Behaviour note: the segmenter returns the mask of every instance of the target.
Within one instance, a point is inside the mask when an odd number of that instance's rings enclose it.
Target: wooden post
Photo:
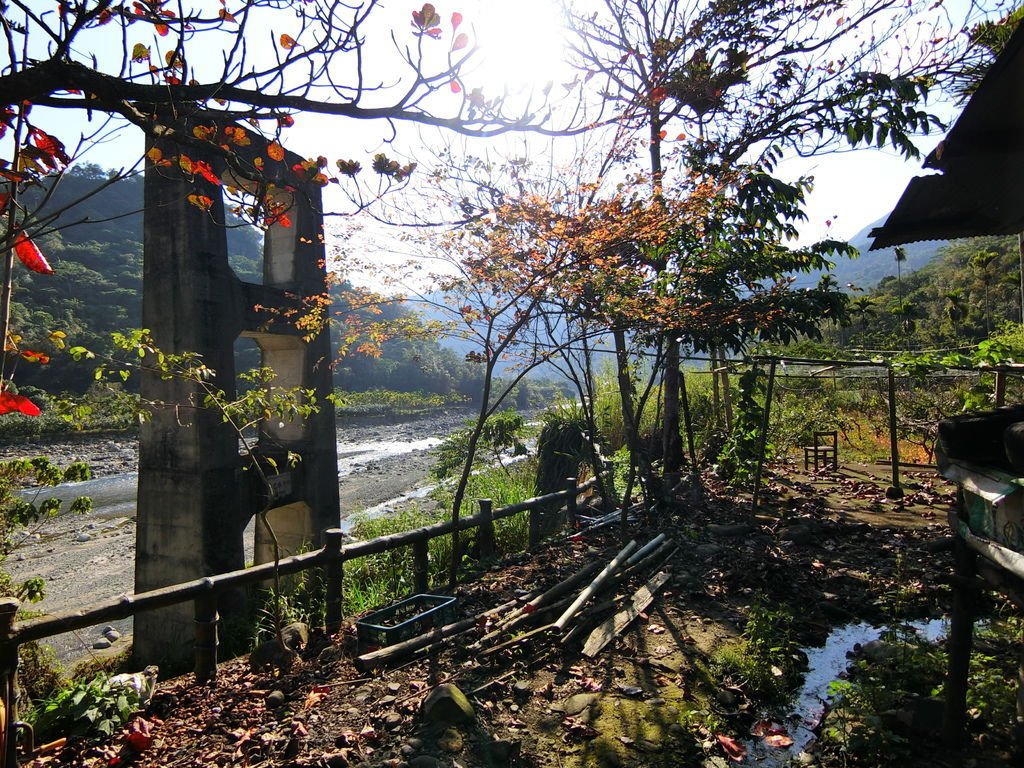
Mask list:
[[[1024,644],[1018,650],[1018,670],[1017,679],[1018,685],[1016,699],[1016,723],[1015,736],[1016,746],[1018,754],[1024,753]]]
[[[493,504],[491,499],[480,499],[478,502],[480,511],[480,515],[483,519],[479,526],[479,552],[481,560],[489,560],[493,558],[495,553],[495,533],[492,518],[492,514]]]
[[[898,499],[904,496],[900,483],[899,470],[899,460],[897,430],[896,397],[895,375],[893,369],[889,366],[888,374],[889,420],[891,463],[891,485],[886,490],[886,497],[890,499]]]
[[[577,478],[573,477],[567,477],[565,481],[565,489],[567,494],[566,505],[566,525],[571,530],[575,530],[577,519]]]
[[[607,497],[603,500],[604,510],[609,512],[613,510],[617,499],[615,485],[614,463],[610,460],[604,460],[602,470],[605,476],[605,482],[604,486],[607,491]]]
[[[323,569],[323,575],[325,586],[325,630],[328,635],[334,635],[340,631],[343,614],[343,570],[342,549],[343,531],[338,528],[329,528],[324,533],[324,548],[326,559]]]
[[[688,401],[685,378],[685,375],[681,370],[680,375],[680,394],[682,410],[683,414],[689,454],[691,475],[696,477],[697,467],[697,458],[695,452],[695,445],[692,419]]]
[[[975,556],[960,536],[956,536],[953,543],[954,569],[955,577],[953,581],[953,602],[947,646],[949,654],[948,669],[944,693],[945,706],[943,724],[943,738],[948,747],[958,747],[963,739],[966,716],[966,704],[969,664],[971,652],[976,596],[972,581],[975,576]]]
[[[995,376],[995,388],[994,395],[995,407],[1003,407],[1005,404],[1006,377],[1005,371],[996,371]]]
[[[429,592],[429,542],[425,539],[421,539],[414,542],[412,546],[414,562],[413,565],[414,589],[416,593],[422,594]]]
[[[762,473],[766,450],[766,445],[770,419],[770,415],[776,371],[777,359],[771,358],[766,392],[758,451],[758,458],[756,467],[752,503],[752,507],[755,512],[758,508]]]
[[[21,603],[15,598],[0,599],[0,755],[3,762],[3,768],[17,768],[17,735],[16,680],[18,661],[18,646],[12,640],[16,615]]]
[[[209,579],[209,591],[195,598],[194,605],[195,638],[194,647],[194,672],[197,683],[204,684],[215,680],[217,669],[218,623],[217,593],[213,581]]]
[[[531,508],[528,513],[528,545],[531,549],[539,544],[541,537],[541,511],[536,508]]]

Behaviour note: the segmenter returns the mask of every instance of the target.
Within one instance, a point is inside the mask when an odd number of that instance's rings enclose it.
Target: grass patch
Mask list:
[[[413,594],[413,549],[407,546],[386,552],[345,562],[343,586],[343,615],[357,615]],[[439,513],[430,513],[414,507],[386,516],[356,519],[352,534],[363,541],[434,524],[443,520]],[[451,536],[441,536],[430,540],[428,547],[428,584],[439,584],[446,578],[451,551]]]
[[[468,398],[457,393],[441,394],[420,391],[414,392],[400,392],[382,389],[376,389],[357,392],[340,390],[335,390],[336,410],[339,415],[352,416],[397,416],[422,414],[452,406],[459,406],[468,404]]]

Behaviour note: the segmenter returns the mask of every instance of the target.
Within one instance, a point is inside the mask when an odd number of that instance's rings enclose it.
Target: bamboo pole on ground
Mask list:
[[[561,632],[582,607],[601,587],[615,571],[619,569],[637,547],[637,541],[631,540],[605,567],[583,591],[579,594],[575,600],[551,626]]]

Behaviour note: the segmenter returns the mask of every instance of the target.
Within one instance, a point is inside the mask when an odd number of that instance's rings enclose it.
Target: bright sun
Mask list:
[[[471,23],[480,51],[480,60],[471,67],[470,80],[484,84],[500,84],[512,91],[534,87],[542,87],[547,83],[565,78],[568,70],[563,61],[564,49],[562,19],[558,8],[559,0],[520,0],[514,3],[503,3],[496,0],[475,0],[465,11],[466,22]]]

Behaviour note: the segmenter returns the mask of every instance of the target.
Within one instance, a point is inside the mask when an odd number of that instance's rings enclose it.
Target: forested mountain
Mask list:
[[[949,347],[978,342],[1006,321],[1020,322],[1021,316],[1020,259],[1016,237],[985,237],[953,241],[940,248],[936,259],[911,274],[884,277],[872,292],[854,297],[852,303],[853,325],[838,332],[838,342],[861,347],[891,349]]]
[[[884,223],[884,217],[867,225],[848,241],[860,252],[858,257],[833,257],[834,266],[830,273],[842,289],[854,291],[874,289],[885,277],[897,275],[898,271],[903,275],[907,275],[925,266],[935,259],[939,251],[946,245],[946,241],[930,241],[907,244],[903,249],[905,258],[900,264],[898,269],[893,247],[870,252],[872,242],[868,232]],[[796,275],[796,286],[801,287],[810,287],[818,283],[822,272]]]
[[[142,216],[143,180],[141,175],[116,182],[89,197],[88,191],[101,187],[107,172],[96,166],[84,166],[70,170],[54,190],[43,211],[59,211],[70,201],[84,198],[82,202],[60,214],[51,233],[37,237],[37,243],[55,270],[53,275],[34,274],[16,265],[13,312],[13,330],[24,338],[23,348],[52,352],[47,336],[55,329],[66,333],[69,345],[80,345],[103,354],[111,349],[110,333],[140,327],[141,319],[143,252]],[[435,340],[395,340],[384,343],[380,358],[350,353],[336,363],[336,384],[353,391],[385,386],[399,391],[472,392],[477,381],[474,371],[457,353],[441,348]],[[51,392],[84,391],[93,382],[92,363],[74,363],[65,355],[53,354],[50,365],[38,365],[19,360],[15,381],[19,386],[32,385]],[[262,281],[262,246],[258,231],[250,226],[228,227],[228,242],[231,265],[241,279],[252,282]],[[388,305],[380,309],[384,318],[409,312],[401,306]],[[335,290],[336,310],[344,307],[344,285]],[[247,365],[255,364],[258,358],[249,351],[244,360]]]

